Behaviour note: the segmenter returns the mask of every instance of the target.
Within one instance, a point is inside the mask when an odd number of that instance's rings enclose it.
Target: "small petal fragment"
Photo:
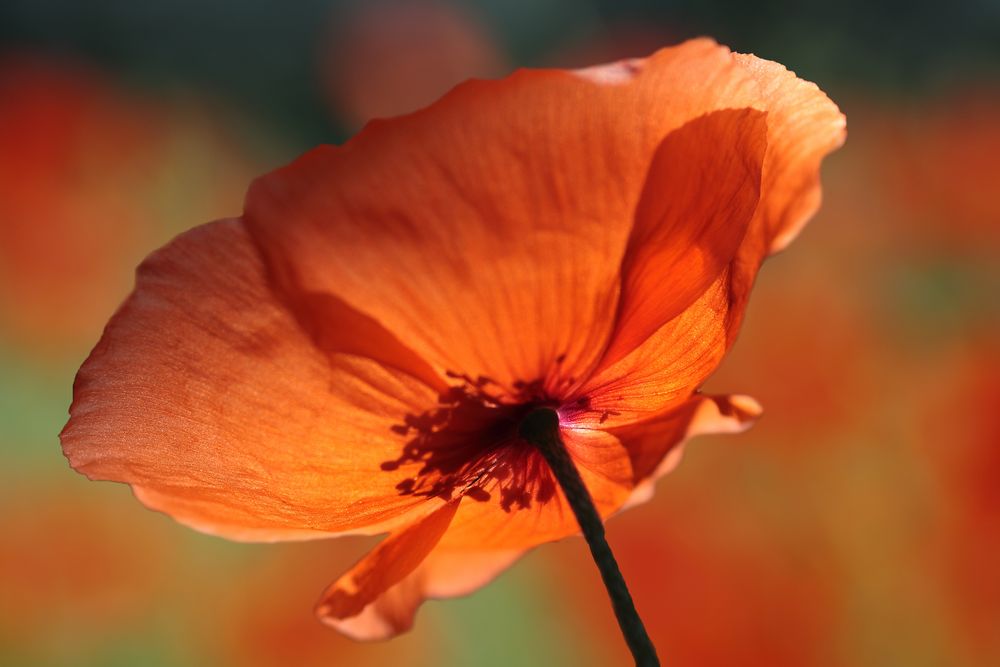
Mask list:
[[[316,608],[317,615],[322,622],[355,639],[366,641],[388,639],[411,628],[420,605],[427,599],[458,597],[469,593],[487,584],[522,555],[523,550],[493,551],[478,549],[455,551],[439,548],[438,543],[460,504],[470,500],[456,500],[446,505],[413,526],[390,536],[324,592]]]
[[[636,482],[651,477],[656,478],[668,472],[676,465],[676,461],[667,462],[665,456],[689,438],[699,435],[717,433],[736,433],[748,429],[762,413],[762,408],[753,398],[743,395],[699,395],[663,415],[644,421],[613,429],[614,434],[627,446],[631,455]]]
[[[416,607],[423,598],[419,580],[409,576],[420,566],[435,547],[449,526],[461,501],[460,499],[448,503],[418,522],[390,536],[342,577],[327,589],[316,608],[316,613],[324,622],[357,639],[384,639],[410,628]]]
[[[652,498],[656,481],[674,469],[680,462],[686,442],[695,436],[709,434],[738,433],[750,428],[763,411],[760,404],[748,395],[697,395],[678,408],[644,422],[614,429],[615,434],[628,448],[632,456],[636,485],[623,510],[648,501]]]

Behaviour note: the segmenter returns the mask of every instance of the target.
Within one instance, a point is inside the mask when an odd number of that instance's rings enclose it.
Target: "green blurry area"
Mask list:
[[[0,380],[0,665],[625,665],[626,654],[582,541],[540,547],[490,586],[468,598],[425,605],[412,632],[387,644],[357,645],[319,626],[310,613],[317,594],[374,543],[362,538],[293,545],[244,545],[199,535],[141,507],[123,486],[90,483],[69,469],[57,445],[75,373],[116,305],[130,290],[132,266],[174,234],[215,217],[240,214],[242,192],[249,180],[318,143],[340,142],[368,118],[439,94],[465,76],[499,76],[517,66],[574,66],[647,53],[659,46],[706,33],[734,48],[780,61],[826,90],[848,115],[849,143],[825,163],[823,209],[788,252],[770,260],[761,273],[738,345],[707,389],[752,394],[764,404],[767,414],[748,434],[696,439],[681,466],[661,483],[655,500],[610,522],[608,534],[667,665],[982,666],[1000,664],[1000,458],[996,401],[1000,396],[1000,207],[990,187],[1000,153],[1000,4],[990,0],[956,3],[878,3],[596,2],[493,0],[460,4],[327,2],[153,3],[6,0],[0,7],[0,64],[29,60],[93,76],[127,113],[155,115],[141,121],[143,163],[103,161],[88,167],[125,201],[127,225],[96,229],[102,240],[130,236],[119,251],[98,258],[100,281],[62,268],[74,251],[54,226],[49,249],[33,256],[27,276],[62,276],[24,301],[0,301]],[[48,325],[43,310],[81,306],[81,316]],[[43,314],[21,319],[11,309],[31,307]],[[115,187],[127,174],[138,175],[134,185]]]

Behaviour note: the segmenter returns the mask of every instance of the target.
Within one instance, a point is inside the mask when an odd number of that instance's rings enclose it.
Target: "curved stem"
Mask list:
[[[586,486],[560,437],[558,414],[550,408],[539,408],[528,414],[521,423],[519,434],[526,441],[534,445],[546,460],[576,517],[605,585],[621,630],[638,667],[659,667],[660,663],[653,645],[635,608],[632,598],[605,536],[603,523]]]

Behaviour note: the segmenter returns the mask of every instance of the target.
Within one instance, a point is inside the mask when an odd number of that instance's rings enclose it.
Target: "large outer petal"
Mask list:
[[[196,528],[240,539],[286,539],[349,531],[380,532],[404,520],[426,501],[397,493],[395,477],[379,472],[379,463],[397,458],[404,439],[391,429],[408,413],[416,414],[436,404],[436,391],[413,377],[413,356],[373,325],[363,326],[342,311],[359,340],[342,330],[338,336],[313,336],[270,288],[261,260],[240,221],[221,221],[192,230],[151,256],[138,270],[136,290],[109,323],[102,339],[78,373],[70,419],[61,436],[65,453],[73,467],[92,478],[128,482],[142,502]],[[357,355],[374,341],[379,344],[382,363]],[[388,370],[393,365],[412,371]]]
[[[644,182],[656,149],[669,132],[705,113],[724,108],[761,106],[757,86],[731,53],[706,39],[659,51],[649,58],[581,71],[524,70],[500,81],[474,81],[463,84],[427,109],[405,117],[372,123],[343,147],[321,147],[254,183],[247,197],[245,217],[283,290],[332,295],[374,319],[409,345],[437,371],[451,370],[490,377],[504,385],[543,378],[554,391],[559,379],[580,378],[594,366],[608,340],[617,303],[618,275],[642,189],[657,186]],[[695,216],[685,221],[692,227],[702,223]]]
[[[595,410],[590,419],[605,419],[609,427],[652,417],[686,400],[717,366],[735,338],[757,270],[765,257],[788,242],[814,213],[819,203],[819,168],[821,160],[845,140],[845,120],[837,108],[814,84],[797,79],[794,74],[777,64],[743,55],[736,57],[743,68],[753,76],[763,94],[768,136],[762,176],[760,201],[749,228],[732,262],[689,309],[667,322],[629,354],[605,364],[577,392],[590,398]]]

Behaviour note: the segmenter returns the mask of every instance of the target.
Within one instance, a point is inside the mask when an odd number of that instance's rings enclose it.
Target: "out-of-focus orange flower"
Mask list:
[[[949,96],[947,100],[894,114],[882,129],[882,149],[876,155],[882,167],[881,174],[902,214],[896,217],[905,225],[904,233],[897,236],[938,252],[945,250],[995,254],[1000,248],[1000,200],[995,195],[996,185],[1000,180],[1000,94],[994,91],[970,91]]]
[[[44,664],[82,661],[90,650],[98,654],[124,624],[154,611],[164,583],[164,562],[171,548],[147,522],[135,522],[136,516],[105,497],[81,496],[76,489],[50,483],[40,485],[36,482],[30,487],[5,483],[0,499],[5,524],[0,544],[0,652],[43,660]],[[45,491],[46,503],[38,502],[38,491]]]
[[[114,300],[107,301],[105,309],[96,308],[91,294],[114,295],[108,284],[127,282],[128,264],[118,260],[139,246],[143,225],[126,198],[147,177],[155,161],[155,125],[150,111],[123,101],[91,74],[19,59],[0,62],[0,144],[4,146],[0,160],[0,303],[5,331],[21,339],[47,337],[62,342],[92,321],[97,325],[113,307]]]
[[[485,28],[476,21],[474,16],[452,5],[426,0],[359,4],[352,12],[339,16],[334,31],[336,36],[322,55],[322,74],[325,90],[334,108],[353,124],[360,125],[372,118],[384,118],[414,111],[429,104],[455,85],[469,78],[494,76],[504,70],[504,58]]]
[[[842,277],[841,255],[828,249],[836,245],[846,230],[833,224],[811,227],[809,236],[802,244],[825,249],[826,256],[816,252],[795,252],[781,258],[783,266],[773,274],[764,273],[755,293],[750,325],[741,334],[741,339],[709,383],[709,387],[725,387],[738,378],[754,377],[754,394],[774,418],[764,418],[755,428],[756,445],[766,448],[780,448],[787,454],[794,450],[808,457],[817,434],[841,433],[859,418],[859,407],[877,399],[878,388],[869,380],[879,341],[871,326],[870,307],[854,296],[870,275]],[[823,325],[817,328],[815,305],[818,297],[822,300]],[[824,207],[823,216],[830,221],[830,207]],[[832,185],[827,177],[827,191]]]
[[[45,61],[25,55],[0,58],[0,230],[0,337],[49,352],[97,334],[102,324],[126,292],[132,270],[149,248],[190,225],[188,216],[219,216],[240,201],[235,181],[245,182],[249,171],[194,114],[161,112],[142,100],[122,93],[99,74],[86,68]],[[206,186],[188,187],[195,179]]]
[[[415,658],[428,653],[426,639],[421,635],[411,635],[404,640],[375,645],[363,645],[328,630],[309,613],[317,592],[315,572],[350,566],[352,556],[367,538],[357,538],[357,546],[325,541],[274,546],[244,573],[244,581],[230,585],[217,602],[218,621],[206,626],[202,641],[215,664],[233,664],[248,667],[281,667],[292,664],[300,667],[323,666],[333,664],[367,665],[412,664],[420,661]]]
[[[324,621],[358,638],[387,637],[409,627],[422,599],[463,594],[485,583],[531,546],[578,532],[578,527],[540,452],[517,436],[522,419],[540,405],[557,411],[560,433],[603,517],[648,496],[651,480],[675,463],[678,444],[694,432],[738,430],[759,413],[747,396],[703,396],[697,389],[719,362],[736,334],[754,276],[764,256],[788,243],[819,205],[819,161],[843,141],[844,118],[823,93],[778,65],[697,40],[638,59],[579,71],[523,70],[505,80],[468,82],[420,113],[372,124],[343,147],[320,147],[252,185],[242,218],[199,227],[150,257],[139,270],[137,286],[78,375],[62,446],[73,467],[93,478],[128,482],[142,502],[198,529],[238,539],[277,540],[389,531],[389,537],[327,590],[317,609]]]
[[[944,591],[959,619],[956,627],[970,654],[970,664],[991,664],[1000,657],[1000,640],[996,632],[1000,618],[1000,574],[996,566],[1000,553],[1000,418],[995,408],[1000,392],[1000,350],[996,343],[997,332],[994,327],[987,336],[953,350],[929,367],[936,382],[925,384],[918,405],[922,407],[918,423],[925,450],[930,456],[940,493],[937,521],[929,535],[931,551],[937,555]]]

